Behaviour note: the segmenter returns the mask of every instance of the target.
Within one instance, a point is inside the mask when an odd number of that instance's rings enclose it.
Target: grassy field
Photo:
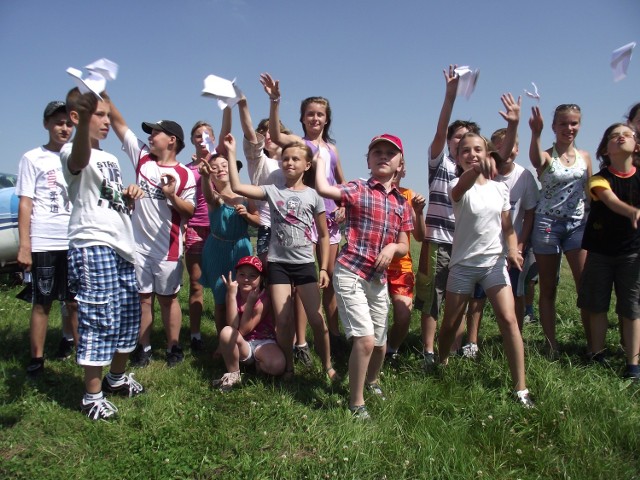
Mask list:
[[[135,374],[148,393],[133,399],[113,398],[121,414],[115,422],[89,422],[77,409],[83,392],[82,371],[73,361],[47,361],[45,375],[35,381],[26,380],[25,367],[28,361],[28,305],[14,298],[20,287],[3,286],[0,294],[0,478],[16,479],[295,478],[386,479],[412,478],[455,479],[640,479],[640,387],[619,378],[625,360],[616,352],[619,339],[613,313],[607,344],[612,354],[610,368],[583,363],[584,342],[570,274],[563,269],[558,304],[558,336],[564,354],[553,363],[541,356],[542,334],[539,324],[527,325],[524,332],[528,383],[537,405],[533,410],[522,409],[511,397],[509,373],[495,322],[488,307],[481,330],[481,355],[477,362],[454,357],[447,368],[428,375],[421,370],[419,317],[415,314],[398,369],[385,366],[382,384],[388,400],[368,399],[371,422],[354,421],[347,411],[347,383],[331,387],[322,374],[317,357],[314,368],[297,371],[295,381],[287,383],[246,374],[243,387],[225,395],[211,389],[210,380],[223,374],[223,365],[210,360],[215,341],[210,293],[207,297],[205,338],[210,350],[201,356],[192,356],[187,348],[185,362],[172,370],[164,367],[163,332],[157,321],[153,333],[155,362]],[[53,357],[59,337],[60,318],[55,307],[45,351]],[[188,338],[188,315],[184,309],[183,342]],[[345,373],[344,361],[337,366]]]

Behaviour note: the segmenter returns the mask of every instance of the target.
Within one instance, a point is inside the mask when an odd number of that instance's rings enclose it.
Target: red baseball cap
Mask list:
[[[401,139],[399,137],[386,133],[381,135],[375,136],[371,141],[369,145],[368,150],[369,150],[377,143],[382,142],[386,142],[390,143],[400,150],[403,155],[403,147]]]
[[[240,267],[244,265],[249,265],[255,268],[259,273],[263,273],[263,265],[261,261],[258,257],[254,256],[245,256],[238,261],[235,267],[236,271]]]

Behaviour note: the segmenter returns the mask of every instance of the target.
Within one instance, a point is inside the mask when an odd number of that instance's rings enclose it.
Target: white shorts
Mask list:
[[[492,287],[499,285],[511,285],[507,269],[507,261],[502,257],[493,266],[485,267],[465,266],[457,264],[450,267],[446,291],[463,295],[472,294],[476,283],[480,284],[485,292]]]
[[[173,261],[161,260],[136,252],[136,263],[135,268],[138,287],[138,292],[143,294],[148,293],[154,293],[168,296],[176,294],[180,289],[182,280],[183,270],[183,261]]]
[[[245,342],[249,345],[250,351],[247,357],[240,360],[240,363],[247,365],[252,365],[255,361],[255,355],[260,348],[264,345],[269,344],[275,344],[277,343],[275,339],[256,339],[250,340]]]
[[[355,337],[374,336],[374,346],[382,346],[386,344],[387,336],[387,319],[389,308],[389,299],[387,285],[377,281],[369,282],[349,270],[340,263],[336,263],[333,276],[333,283],[337,301],[339,317],[343,325],[347,338]]]

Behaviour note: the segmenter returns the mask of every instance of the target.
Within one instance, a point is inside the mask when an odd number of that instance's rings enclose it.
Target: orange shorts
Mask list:
[[[388,270],[387,272],[388,290],[390,295],[401,295],[409,298],[413,298],[413,295],[415,283],[415,275],[411,272],[403,272],[395,270]]]

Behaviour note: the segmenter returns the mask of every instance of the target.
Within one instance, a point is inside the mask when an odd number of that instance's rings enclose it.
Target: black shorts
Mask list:
[[[68,288],[68,267],[67,250],[60,251],[40,252],[32,252],[32,266],[31,271],[32,275],[33,295],[32,304],[51,306],[54,300],[64,301],[67,300],[73,300],[73,296]]]
[[[317,283],[317,278],[316,267],[314,262],[303,264],[294,264],[278,262],[268,262],[268,282],[270,285],[277,284],[287,284],[295,286],[313,283]]]

